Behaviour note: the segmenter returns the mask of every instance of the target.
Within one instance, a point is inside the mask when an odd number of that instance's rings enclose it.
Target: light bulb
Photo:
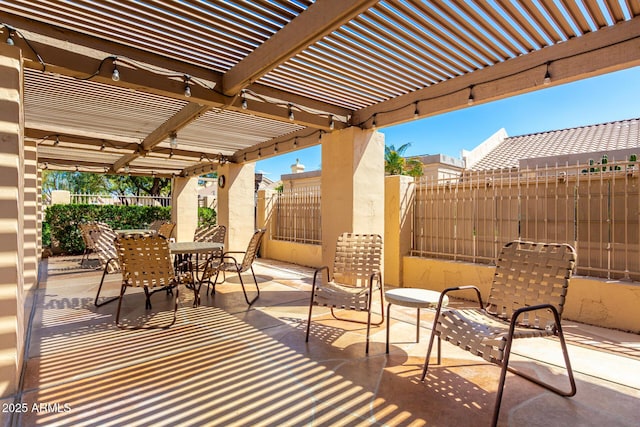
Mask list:
[[[56,135],[56,139],[54,143],[54,147],[55,146],[59,145],[59,135]]]
[[[172,158],[174,154],[173,150],[171,150],[169,154],[169,158]]]
[[[293,111],[291,105],[289,105],[289,113],[288,117],[290,121],[293,121],[295,119]]]
[[[185,87],[184,96],[187,97],[191,97],[191,90],[189,85],[187,84]]]
[[[549,70],[549,63],[547,63],[546,67],[546,71],[543,82],[544,85],[549,85],[551,82],[551,76]]]
[[[372,128],[375,129],[377,128],[377,123],[376,116],[374,113],[372,124]]]
[[[420,118],[419,117],[419,113],[418,104],[416,101],[415,105],[414,114],[414,119]]]
[[[177,148],[178,144],[177,138],[177,134],[175,132],[171,132],[169,136],[169,143],[171,148],[173,149]]]
[[[298,137],[295,137],[293,144],[294,147],[297,147],[298,145]]]
[[[120,80],[120,76],[119,72],[117,68],[114,63],[114,68],[112,74],[112,80],[114,81],[118,81]]]
[[[248,105],[245,94],[245,93],[244,89],[242,92],[242,98],[241,107],[244,111],[245,110],[248,108]]]
[[[470,106],[474,104],[475,102],[475,100],[473,94],[473,86],[470,86],[469,89],[469,96],[467,102],[468,105]]]
[[[330,130],[334,130],[335,126],[335,125],[334,121],[333,116],[330,116],[329,128]]]
[[[127,163],[127,165],[125,165],[123,169],[126,174],[127,172],[127,175],[130,171],[130,167]]]
[[[6,41],[7,44],[14,47],[15,43],[11,35],[11,33],[10,33]]]
[[[102,144],[100,148],[100,151],[104,151],[106,147],[105,144]]]
[[[274,146],[274,153],[278,153],[279,149],[278,151],[278,147],[277,142]]]

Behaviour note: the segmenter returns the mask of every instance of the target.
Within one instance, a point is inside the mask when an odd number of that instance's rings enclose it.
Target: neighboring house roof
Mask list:
[[[536,158],[539,165],[545,162],[554,162],[561,163],[574,161],[580,155],[591,153],[593,158],[599,158],[603,154],[608,154],[610,159],[624,160],[630,149],[637,155],[640,150],[640,119],[637,118],[567,129],[550,131],[526,135],[505,138],[490,151],[480,159],[467,167],[472,170],[484,170],[519,167],[525,164],[531,165],[536,163]],[[614,157],[616,151],[618,155]]]

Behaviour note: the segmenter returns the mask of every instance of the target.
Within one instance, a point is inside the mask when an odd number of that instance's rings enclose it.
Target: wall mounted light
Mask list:
[[[245,90],[242,91],[242,96],[241,107],[244,111],[245,110],[248,108],[247,98],[246,100],[246,94]]]
[[[177,137],[177,133],[175,132],[171,132],[169,135],[169,143],[171,148],[173,149],[177,148],[178,144]]]
[[[120,75],[117,66],[117,58],[115,58],[113,59],[113,63],[112,80],[115,81],[119,81],[120,79]]]
[[[187,97],[191,97],[191,93],[190,84],[191,77],[188,75],[184,75],[184,85],[185,83],[184,96]]]

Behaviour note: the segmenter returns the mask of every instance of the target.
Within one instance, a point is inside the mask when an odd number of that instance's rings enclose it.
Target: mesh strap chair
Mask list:
[[[127,287],[142,287],[145,293],[146,299],[145,309],[152,309],[150,298],[155,292],[165,290],[169,293],[176,288],[173,321],[165,327],[169,327],[175,323],[177,311],[179,290],[178,285],[184,283],[193,283],[188,275],[178,276],[175,272],[171,258],[167,239],[157,235],[148,236],[142,235],[132,235],[115,239],[115,246],[117,251],[122,273],[122,283],[116,317],[116,326],[123,327],[119,323],[122,300]]]
[[[149,226],[149,229],[157,233],[159,230],[161,225],[170,222],[166,220],[155,220],[151,222]]]
[[[265,230],[260,228],[253,235],[249,243],[246,251],[227,251],[222,256],[221,262],[217,263],[213,262],[205,269],[205,273],[206,277],[214,277],[212,284],[212,294],[215,294],[215,286],[220,273],[231,272],[237,272],[247,304],[251,305],[260,297],[260,291],[253,268],[253,263],[257,255]],[[253,299],[249,299],[242,277],[242,272],[251,271],[257,291],[257,295]],[[240,263],[234,255],[235,254],[243,255],[243,259]]]
[[[81,223],[78,225],[85,248],[80,262],[80,266],[84,265],[85,260],[88,260],[89,254],[96,251],[94,240],[91,235],[93,232],[98,230],[98,226],[96,222],[88,222],[86,223]]]
[[[328,265],[315,270],[306,333],[306,339],[308,343],[313,305],[321,305],[331,307],[331,314],[335,319],[367,324],[366,345],[366,354],[369,350],[369,337],[371,322],[372,299],[375,291],[380,291],[381,315],[381,320],[373,325],[378,325],[384,323],[383,292],[383,285],[381,272],[382,254],[382,239],[379,235],[369,234],[357,234],[345,233],[338,237],[333,269],[333,279],[330,281]],[[367,312],[367,322],[340,318],[333,312],[335,308],[363,311]],[[324,281],[321,273],[324,269],[326,276]]]
[[[487,304],[483,306],[479,289],[474,286],[449,287],[442,292],[436,312],[422,377],[423,382],[429,366],[429,359],[435,336],[439,337],[502,367],[493,416],[493,425],[497,425],[507,370],[519,375],[560,395],[568,397],[576,394],[576,386],[561,325],[561,318],[569,281],[576,262],[576,251],[568,244],[551,244],[514,241],[505,246],[498,257],[495,274]],[[570,391],[564,391],[527,374],[508,366],[513,339],[553,336],[558,335],[570,384]],[[480,308],[457,309],[443,309],[442,302],[447,293],[464,289],[475,290]]]
[[[215,267],[222,261],[223,249],[221,248],[208,253],[201,257],[196,259],[198,265],[195,271],[202,271],[203,273],[200,279],[201,284],[207,282],[207,292],[209,292],[210,286],[215,284],[210,280],[211,276],[207,274],[215,270]],[[226,227],[221,225],[205,225],[197,228],[194,234],[194,242],[211,242],[224,244],[226,233]],[[223,282],[224,280],[224,270],[223,273]]]
[[[118,297],[113,297],[100,302],[99,297],[105,278],[108,273],[120,272],[120,265],[118,260],[118,256],[115,245],[115,240],[118,236],[113,229],[107,224],[102,222],[97,222],[98,230],[91,233],[95,246],[97,255],[103,267],[103,272],[94,303],[96,308],[118,299]]]

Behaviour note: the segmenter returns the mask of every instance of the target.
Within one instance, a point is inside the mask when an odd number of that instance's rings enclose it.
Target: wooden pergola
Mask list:
[[[321,143],[323,133],[354,126],[365,128],[389,126],[535,90],[640,65],[640,1],[634,0],[505,1],[329,0],[196,2],[182,1],[93,2],[80,0],[62,3],[27,0],[0,1],[1,39],[21,48],[26,67],[24,97],[26,138],[37,141],[39,167],[99,172],[191,176],[211,172],[222,162],[244,163]]]

